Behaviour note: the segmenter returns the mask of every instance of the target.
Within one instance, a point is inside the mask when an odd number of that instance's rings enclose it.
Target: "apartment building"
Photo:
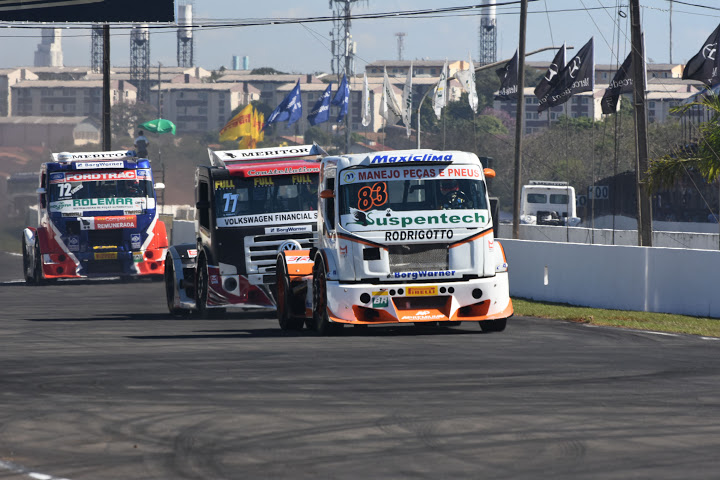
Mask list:
[[[38,76],[26,68],[8,68],[6,69],[0,69],[0,117],[4,117],[12,114],[11,109],[11,105],[10,86],[14,85],[25,80],[38,80]]]
[[[102,81],[25,80],[10,86],[11,110],[13,116],[87,116],[100,118],[102,111]],[[110,85],[110,100],[111,106],[120,103],[135,103],[137,96],[137,88],[125,80],[111,80]]]
[[[525,133],[530,134],[538,132],[548,127],[551,123],[556,121],[562,116],[573,118],[590,118],[596,121],[601,119],[602,115],[601,108],[601,101],[605,88],[600,89],[596,88],[593,92],[585,92],[574,95],[569,101],[562,105],[549,108],[540,113],[536,112],[540,102],[534,93],[534,87],[524,88],[525,114]],[[500,100],[496,98],[493,103],[493,108],[502,111],[515,118],[517,114],[517,102],[513,100]]]
[[[248,83],[199,83],[184,76],[176,77],[177,82],[164,84],[160,86],[162,117],[174,122],[178,130],[184,133],[216,131],[222,128],[230,118],[231,112],[238,107],[260,99],[260,91]],[[150,103],[156,105],[158,98],[158,86],[151,88]]]

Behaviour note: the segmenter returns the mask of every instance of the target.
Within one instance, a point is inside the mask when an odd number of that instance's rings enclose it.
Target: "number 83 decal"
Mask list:
[[[363,186],[358,192],[358,209],[365,212],[374,206],[380,206],[386,203],[388,199],[386,182],[378,182],[370,186]]]

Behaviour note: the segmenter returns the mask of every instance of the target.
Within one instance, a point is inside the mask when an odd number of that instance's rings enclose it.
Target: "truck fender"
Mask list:
[[[508,268],[508,264],[504,249],[499,241],[496,238],[494,241],[495,243],[494,254],[493,254],[495,266],[495,273],[507,272]]]
[[[51,250],[50,245],[50,240],[48,232],[46,228],[41,227],[36,229],[35,235],[37,239],[40,249],[41,254],[49,252]]]
[[[337,280],[338,278],[337,260],[335,256],[335,252],[334,249],[328,248],[322,248],[316,253],[315,258],[321,258],[324,263],[326,270],[328,280]]]
[[[194,299],[188,296],[186,290],[184,270],[190,268],[194,270],[196,266],[197,248],[196,244],[184,244],[169,247],[167,253],[166,260],[166,272],[168,264],[172,265],[173,277],[172,279],[165,277],[166,288],[171,288],[169,281],[173,283],[172,287],[174,291],[173,300],[173,305],[174,309],[191,309],[195,308],[195,303]]]
[[[196,244],[182,244],[178,245],[174,245],[168,248],[168,255],[172,255],[174,260],[176,258],[182,262],[182,265],[188,267],[195,264],[197,260],[198,252]]]

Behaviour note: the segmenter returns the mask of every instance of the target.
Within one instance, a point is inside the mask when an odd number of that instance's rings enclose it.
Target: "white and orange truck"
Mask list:
[[[324,157],[320,159],[318,206],[318,243],[314,248],[279,252],[276,266],[278,319],[282,329],[297,330],[305,325],[323,335],[336,331],[346,324],[361,325],[413,323],[417,325],[457,325],[461,322],[477,321],[483,331],[503,331],[513,311],[508,282],[508,266],[502,246],[495,239],[486,182],[496,172],[483,166],[475,154],[460,151],[406,150]]]

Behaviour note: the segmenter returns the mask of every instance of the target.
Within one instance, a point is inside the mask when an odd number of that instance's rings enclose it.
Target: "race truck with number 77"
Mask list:
[[[240,310],[273,310],[275,306],[274,288],[277,250],[309,248],[315,243],[317,218],[318,157],[327,153],[316,145],[238,150],[208,150],[211,165],[197,166],[195,174],[196,225],[195,231],[196,243],[174,245],[169,248],[165,276],[166,298],[169,311],[173,314],[196,312],[202,317],[225,312],[228,308]]]
[[[278,320],[282,329],[297,330],[305,325],[321,334],[331,333],[346,325],[401,324],[448,326],[476,320],[483,331],[502,331],[513,312],[509,291],[507,265],[502,246],[494,238],[490,204],[486,186],[486,177],[494,177],[496,172],[483,166],[475,154],[457,151],[409,150],[323,157],[320,163],[318,244],[315,248],[280,252],[277,257]]]

